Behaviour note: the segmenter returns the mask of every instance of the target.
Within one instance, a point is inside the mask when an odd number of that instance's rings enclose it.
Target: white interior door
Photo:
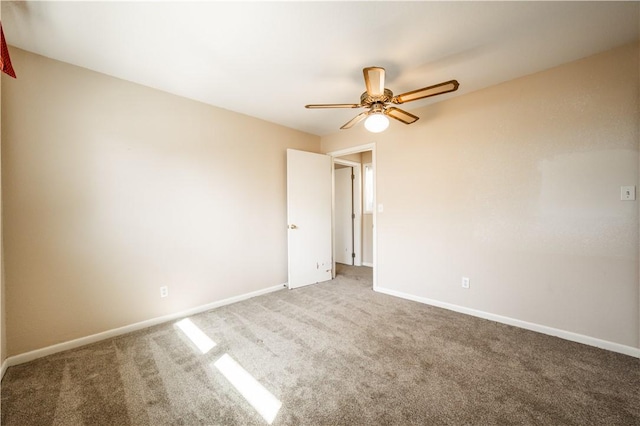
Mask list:
[[[287,154],[287,206],[288,228],[288,288],[295,288],[319,282],[330,280],[332,276],[332,235],[331,221],[332,211],[332,162],[330,156],[288,149]]]
[[[343,167],[334,169],[334,232],[335,240],[334,251],[335,261],[343,264],[352,265],[354,249],[353,244],[353,182],[352,177],[353,169],[350,167]]]

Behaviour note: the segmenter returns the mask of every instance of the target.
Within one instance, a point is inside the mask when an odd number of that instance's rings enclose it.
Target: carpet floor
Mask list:
[[[336,280],[294,290],[282,290],[189,317],[190,322],[171,322],[9,368],[2,383],[2,425],[214,425],[298,425],[640,425],[640,363],[638,359],[509,326],[373,292],[370,269],[342,266]]]

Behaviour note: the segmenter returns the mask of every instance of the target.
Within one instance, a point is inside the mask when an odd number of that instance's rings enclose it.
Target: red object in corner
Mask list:
[[[0,25],[0,36],[1,40],[0,53],[0,71],[1,71],[14,78],[16,78],[16,75],[11,63],[9,52],[7,46],[1,24]]]

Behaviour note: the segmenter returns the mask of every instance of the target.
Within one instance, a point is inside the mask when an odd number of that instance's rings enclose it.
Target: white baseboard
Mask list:
[[[60,352],[76,348],[107,339],[184,317],[204,312],[219,307],[276,291],[285,289],[288,284],[281,284],[264,289],[232,297],[175,313],[166,315],[110,330],[50,346],[13,356],[7,358],[2,365],[0,380],[7,368]]]
[[[372,267],[374,266],[373,263],[366,262],[362,262],[362,266]]]
[[[426,304],[465,314],[501,323],[529,330],[575,342],[604,349],[638,358],[640,358],[640,348],[632,347],[576,333],[529,322],[486,312],[457,305],[417,296],[385,288],[377,287],[374,290],[381,293]]]

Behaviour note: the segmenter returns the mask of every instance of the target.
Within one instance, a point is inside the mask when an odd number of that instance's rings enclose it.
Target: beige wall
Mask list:
[[[373,266],[373,214],[369,213],[363,214],[362,228],[362,262],[367,266]]]
[[[351,154],[339,157],[337,158],[344,160],[360,163],[362,162],[362,154],[360,153],[354,153],[356,154]]]
[[[363,256],[363,262],[369,265],[373,264],[373,213],[366,213],[363,215],[362,234]],[[372,163],[372,151],[367,151],[362,153],[362,165]],[[364,167],[362,167],[362,179],[364,183]],[[363,212],[364,210],[364,196],[363,198]]]
[[[384,204],[384,213],[377,215],[378,285],[384,288],[597,338],[632,347],[639,347],[638,202],[620,201],[620,185],[638,185],[638,144],[639,83],[638,46],[626,46],[556,68],[412,111],[422,118],[411,127],[395,122],[381,135],[368,134],[362,126],[322,138],[323,153],[372,142],[376,142],[377,201]],[[460,284],[462,276],[471,277],[471,289],[463,290]]]
[[[6,353],[6,339],[5,316],[5,298],[4,261],[4,257],[2,233],[2,224],[1,222],[2,212],[1,187],[2,189],[1,170],[1,157],[0,159],[0,366],[4,362],[7,356]],[[2,102],[0,101],[0,129],[2,129]],[[0,99],[2,95],[2,83],[0,78]],[[2,145],[2,135],[0,130],[0,149]],[[0,6],[0,18],[1,16],[1,8]]]
[[[7,357],[6,344],[6,331],[5,298],[5,285],[4,262],[3,235],[3,227],[0,219],[0,366],[4,362]],[[3,216],[2,200],[1,193],[2,195],[1,162],[1,153],[0,155],[0,218]],[[2,129],[2,103],[0,100],[0,129]],[[1,130],[0,133],[0,149],[2,146],[2,141]],[[1,88],[2,84],[0,82],[0,98],[1,100],[2,93]]]
[[[361,162],[364,164],[371,163],[372,161],[372,152],[370,151],[366,151],[361,153]]]
[[[286,147],[319,152],[320,138],[246,116],[212,107],[12,48],[12,60],[20,73],[19,80],[2,79],[2,163],[6,274],[7,342],[10,356],[287,282],[286,211]],[[159,286],[169,285],[169,298],[159,298]]]

